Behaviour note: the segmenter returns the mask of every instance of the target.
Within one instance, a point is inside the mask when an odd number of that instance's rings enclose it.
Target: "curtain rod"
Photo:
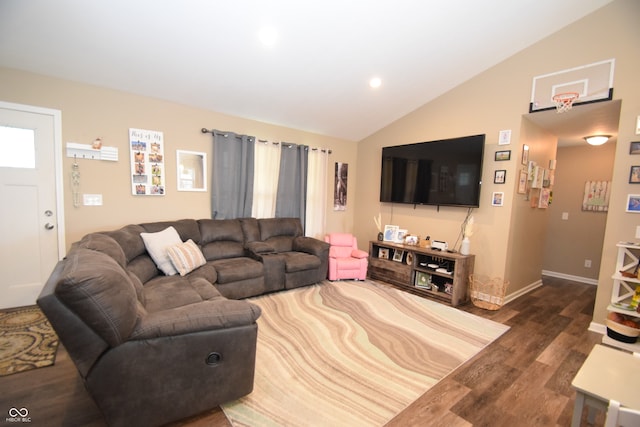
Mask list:
[[[213,129],[210,130],[205,128],[201,128],[201,133],[205,134],[208,133],[214,134],[217,131]],[[287,144],[286,147],[289,148],[297,144],[282,143],[283,147]],[[320,149],[320,151],[323,152],[328,152],[328,154],[332,154],[332,150]],[[268,143],[270,141],[266,140],[259,139],[256,141],[264,143]],[[272,142],[272,144],[277,145],[281,144],[280,143],[280,142]],[[312,151],[316,151],[319,150],[318,148],[311,148]]]

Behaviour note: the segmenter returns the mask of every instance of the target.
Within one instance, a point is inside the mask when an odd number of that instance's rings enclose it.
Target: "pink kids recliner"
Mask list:
[[[358,249],[357,240],[352,234],[342,233],[332,233],[325,236],[325,241],[330,244],[329,259],[329,268],[328,277],[330,281],[348,279],[365,280],[367,271],[368,261],[368,253]]]

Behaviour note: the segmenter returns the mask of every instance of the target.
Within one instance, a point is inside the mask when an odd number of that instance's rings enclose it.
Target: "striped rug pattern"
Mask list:
[[[370,282],[325,282],[317,285],[265,295],[250,300],[263,309],[259,324],[254,391],[249,395],[221,407],[233,426],[382,426],[440,380],[506,331],[508,327],[408,293]]]

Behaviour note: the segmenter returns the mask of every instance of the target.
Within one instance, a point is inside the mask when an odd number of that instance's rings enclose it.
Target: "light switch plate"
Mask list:
[[[102,206],[103,202],[102,198],[102,194],[83,194],[83,204],[86,206]]]

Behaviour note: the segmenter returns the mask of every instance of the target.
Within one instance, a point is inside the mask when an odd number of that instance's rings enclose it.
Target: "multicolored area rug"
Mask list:
[[[0,311],[0,377],[37,368],[53,365],[58,345],[58,338],[47,319],[37,306],[24,307]]]
[[[325,282],[321,284],[262,296],[250,300],[263,309],[259,324],[254,391],[243,398],[222,406],[224,413],[234,426],[382,426],[444,377],[477,353],[507,330],[507,326],[395,289],[370,282]]]

